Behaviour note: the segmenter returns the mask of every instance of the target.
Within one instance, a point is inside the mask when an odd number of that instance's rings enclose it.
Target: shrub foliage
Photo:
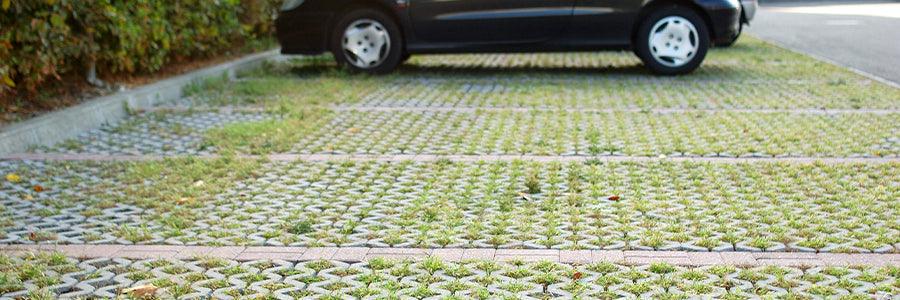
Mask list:
[[[277,10],[277,0],[0,0],[0,92],[0,96],[12,89],[23,89],[33,91],[46,82],[59,79],[61,74],[85,69],[93,61],[100,72],[118,72],[147,73],[157,71],[168,62],[208,56],[272,32],[272,21]]]

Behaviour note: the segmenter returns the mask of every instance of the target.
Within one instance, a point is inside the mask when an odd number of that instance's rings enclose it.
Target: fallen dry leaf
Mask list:
[[[36,192],[43,192],[45,189],[41,186],[34,186],[33,190]]]
[[[613,201],[617,201],[619,200],[619,196],[612,196],[608,198],[609,200]]]
[[[26,195],[24,198],[24,200],[31,200],[35,198],[31,195]]]
[[[574,273],[576,274],[573,274],[572,278],[573,280],[577,280],[581,278],[582,277],[582,273],[578,272]]]
[[[357,127],[350,129],[345,132],[347,133],[353,133],[357,132],[361,130],[361,127]]]
[[[145,298],[149,296],[153,296],[158,289],[159,288],[151,283],[147,283],[149,284],[144,284],[130,288],[122,290],[123,294],[131,293],[131,296],[135,298]]]
[[[14,174],[8,174],[6,177],[7,180],[11,182],[17,182],[21,179],[20,178],[18,175]]]
[[[518,192],[518,196],[519,195],[525,199],[526,200],[532,201],[531,200],[533,199],[530,196],[524,193],[520,192]]]
[[[186,198],[181,198],[178,202],[179,205],[182,204],[195,202],[196,200],[195,198],[189,197],[184,197]]]

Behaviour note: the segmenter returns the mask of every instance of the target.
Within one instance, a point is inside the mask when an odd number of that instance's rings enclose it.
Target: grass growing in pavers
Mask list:
[[[754,163],[728,164],[658,162],[646,163],[541,163],[520,161],[459,163],[443,160],[427,163],[399,162],[315,162],[269,163],[262,160],[218,159],[201,160],[188,158],[155,162],[41,164],[3,163],[3,173],[17,173],[23,181],[3,183],[3,242],[241,245],[339,246],[440,248],[522,248],[728,251],[895,252],[900,241],[896,219],[900,209],[895,200],[900,196],[898,165]],[[42,185],[43,192],[35,192],[36,185]]]
[[[234,123],[241,124],[264,122],[279,118],[277,114],[257,112],[237,112],[189,111],[159,111],[148,113],[139,113],[114,124],[109,124],[99,129],[86,132],[73,139],[66,140],[53,147],[43,147],[32,150],[37,153],[72,153],[152,155],[208,155],[217,152],[204,142],[204,132]]]
[[[629,51],[616,52],[529,53],[521,54],[461,54],[439,55],[416,55],[386,78],[404,78],[445,79],[447,75],[461,79],[477,79],[481,78],[525,80],[538,79],[564,79],[589,80],[599,77],[647,81],[667,81],[673,78],[654,76],[640,64],[639,59]],[[675,77],[678,82],[682,78],[698,80],[741,80],[745,81],[764,80],[809,80],[820,81],[859,80],[864,78],[850,71],[773,45],[752,36],[748,36],[732,47],[711,49],[703,65],[696,72],[684,77]],[[329,57],[325,55],[303,59],[293,59],[274,64],[268,67],[241,74],[244,77],[269,78],[281,78],[288,75],[303,79],[322,76],[347,77],[347,73],[338,71]]]
[[[603,108],[665,107],[670,108],[855,108],[896,109],[900,106],[900,91],[843,69],[779,48],[753,38],[749,38],[730,48],[714,49],[703,66],[696,73],[682,77],[654,77],[636,70],[642,69],[631,53],[582,53],[451,55],[416,56],[396,73],[380,77],[352,76],[336,71],[322,71],[322,61],[318,58],[285,62],[248,74],[240,81],[214,91],[226,99],[246,99],[252,102],[263,97],[305,105],[310,103],[348,105],[516,107]],[[605,61],[628,61],[611,69],[601,68]]]
[[[708,112],[676,113],[536,111],[528,112],[504,111],[454,112],[389,112],[352,111],[336,113],[330,122],[317,126],[298,140],[290,153],[384,154],[549,155],[612,155],[645,156],[671,155],[738,156],[746,155],[762,157],[791,156],[801,157],[894,156],[900,151],[900,115],[894,114],[859,117],[855,115],[821,115],[817,114]],[[239,152],[252,152],[260,145],[246,144],[243,149],[227,144],[227,140],[209,139],[219,149],[235,149]],[[244,125],[232,125],[225,128],[239,127]]]
[[[728,49],[714,49],[700,73],[682,77],[655,77],[626,68],[613,75],[590,67],[607,60],[626,65],[635,60],[630,53],[575,53],[480,55],[415,56],[408,67],[386,77],[354,76],[330,67],[322,57],[277,62],[262,70],[241,74],[238,80],[217,79],[189,88],[190,96],[176,103],[193,107],[235,105],[262,109],[267,112],[189,112],[141,114],[125,121],[36,152],[175,155],[297,153],[368,153],[586,155],[627,155],[634,156],[683,155],[728,156],[896,157],[900,150],[896,109],[900,108],[900,90],[841,69],[773,46],[751,37]],[[404,112],[326,111],[332,105],[347,107],[357,106],[543,108],[550,111]],[[887,114],[841,113],[831,115],[769,112],[726,112],[738,108],[760,109],[817,108],[854,109],[858,108],[887,109]],[[691,111],[651,114],[652,108],[722,109],[722,112]],[[592,108],[615,109],[647,109],[647,113],[634,111],[608,112],[581,112],[576,110]],[[561,70],[574,65],[586,66],[570,73]]]
[[[500,111],[440,112],[340,111],[335,112],[325,109],[285,109],[266,112],[157,112],[136,116],[116,125],[85,134],[80,138],[66,141],[52,148],[36,149],[40,153],[135,154],[152,155],[261,154],[281,153],[357,154],[511,155],[647,156],[768,157],[896,157],[900,152],[900,113],[871,115],[759,112],[654,112]]]
[[[774,266],[752,267],[718,266],[687,268],[663,263],[635,266],[612,262],[576,265],[542,261],[528,262],[516,259],[505,262],[488,261],[446,262],[430,256],[419,261],[376,258],[365,262],[349,264],[338,261],[320,260],[295,263],[281,260],[240,262],[215,258],[198,258],[191,260],[134,260],[105,258],[81,261],[56,253],[37,253],[14,257],[0,255],[0,297],[16,299],[83,298],[97,297],[104,298],[135,299],[135,295],[122,290],[149,283],[158,289],[152,294],[157,298],[189,299],[198,297],[268,299],[284,298],[339,299],[350,296],[359,299],[423,299],[434,296],[444,299],[615,299],[633,297],[661,299],[713,298],[722,299],[810,299],[816,297],[843,299],[868,299],[877,292],[900,293],[900,268],[863,266],[796,268]]]
[[[566,79],[555,78],[520,80],[506,78],[456,78],[451,74],[435,79],[398,75],[383,78],[332,76],[326,74],[308,79],[295,79],[290,73],[278,77],[252,77],[232,84],[213,98],[212,103],[224,103],[310,105],[435,107],[612,108],[643,108],[652,107],[694,109],[765,108],[900,109],[900,91],[892,87],[860,77],[851,79],[767,80],[745,81],[726,80],[706,81],[693,78],[663,79],[642,77],[630,80],[601,77]]]
[[[900,91],[877,82],[865,81],[763,81],[753,82],[731,81],[708,81],[684,79],[676,80],[637,80],[631,81],[598,78],[590,80],[532,80],[528,81],[456,80],[435,81],[431,80],[390,80],[376,88],[364,86],[358,87],[359,95],[353,98],[334,98],[334,103],[345,106],[443,107],[570,108],[604,108],[608,109],[641,108],[718,109],[738,108],[761,109],[807,108],[812,109],[831,108],[854,109],[864,108],[881,109],[897,109],[900,105]],[[277,79],[256,80],[258,84],[277,81]]]

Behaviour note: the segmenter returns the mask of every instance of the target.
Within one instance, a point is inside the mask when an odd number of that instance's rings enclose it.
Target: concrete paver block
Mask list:
[[[758,262],[752,253],[746,252],[721,252],[720,255],[723,259],[726,265],[739,266],[758,266]]]
[[[690,261],[692,266],[703,266],[720,265],[724,264],[724,260],[721,255],[717,252],[687,252],[687,255]]]
[[[341,247],[332,255],[331,259],[344,262],[360,262],[364,260],[369,251],[369,248],[359,247]]]
[[[559,263],[576,264],[585,264],[593,262],[592,255],[592,250],[561,250],[559,253]]]
[[[620,251],[596,250],[592,250],[592,258],[593,262],[608,262],[613,263],[620,262],[624,262],[625,260],[624,252]]]
[[[436,249],[432,250],[431,255],[445,261],[458,262],[462,261],[462,258],[465,250],[457,248],[453,248],[449,249]]]
[[[232,260],[234,259],[246,249],[246,247],[234,246],[228,246],[224,247],[218,247],[209,252],[208,255],[211,257],[215,257],[227,259]]]
[[[305,251],[299,258],[300,261],[306,261],[317,260],[321,259],[330,260],[335,253],[337,252],[338,248],[332,247],[328,247],[326,248],[310,248]]]
[[[462,261],[479,260],[493,260],[496,253],[496,249],[465,249],[462,256]]]

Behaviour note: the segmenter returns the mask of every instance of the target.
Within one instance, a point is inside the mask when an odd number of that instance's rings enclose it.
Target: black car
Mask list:
[[[752,19],[757,6],[756,0],[659,0],[286,0],[276,22],[277,34],[284,54],[317,54],[331,50],[339,65],[348,66],[351,71],[378,74],[388,73],[413,54],[489,52],[532,52],[618,50],[631,49],[655,73],[669,75],[689,73],[699,66],[711,45],[730,45],[739,35],[743,25]]]

